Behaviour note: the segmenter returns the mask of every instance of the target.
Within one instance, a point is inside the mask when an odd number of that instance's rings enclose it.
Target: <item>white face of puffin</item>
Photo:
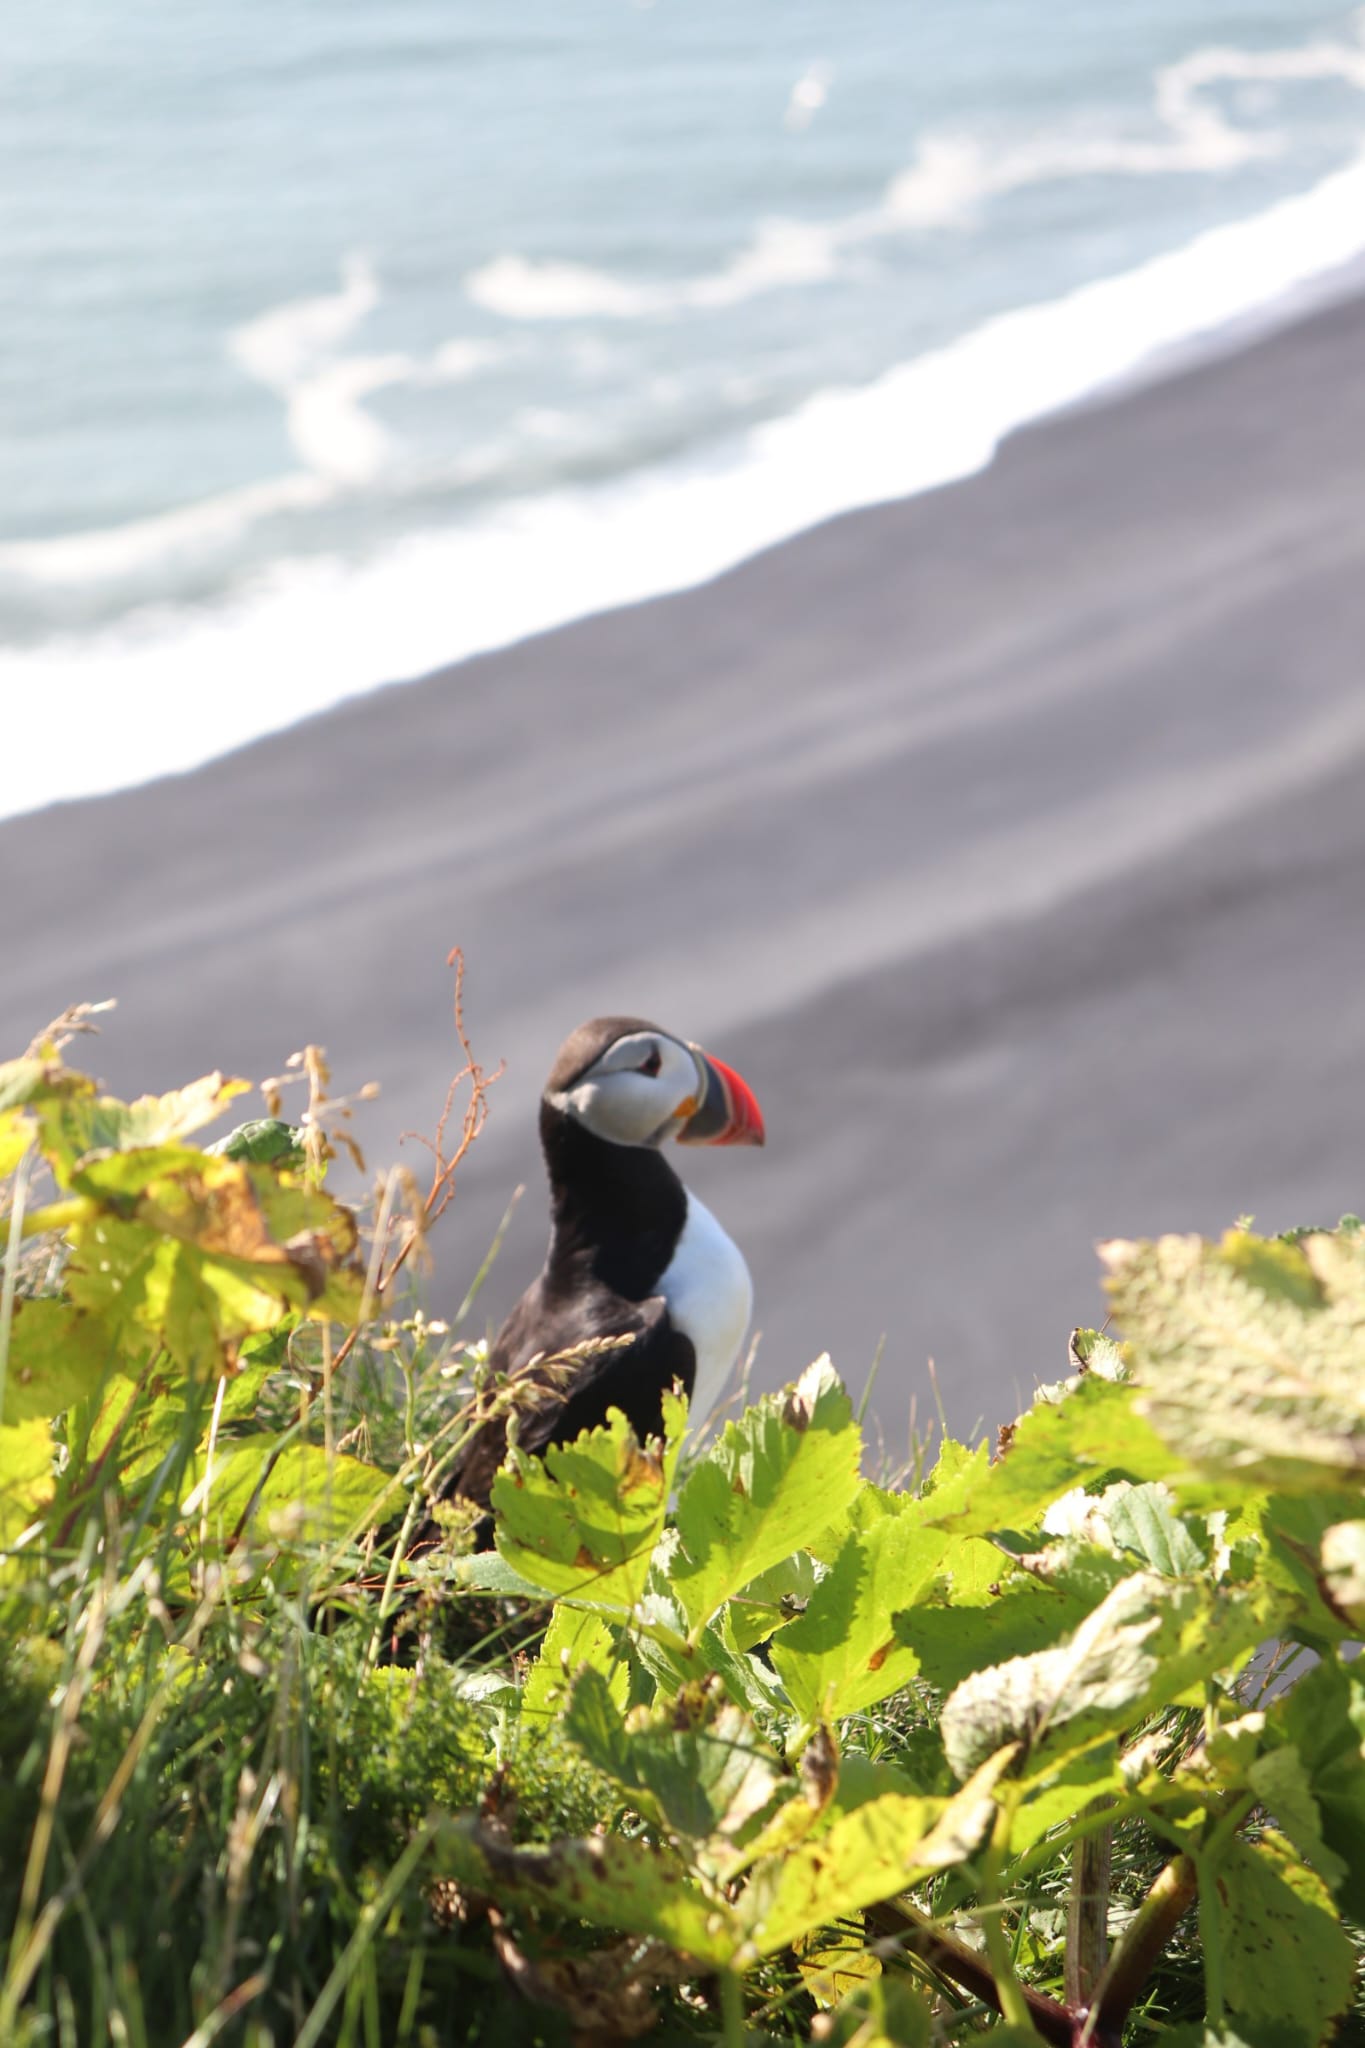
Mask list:
[[[754,1097],[737,1074],[696,1048],[655,1029],[628,1032],[614,1040],[568,1088],[548,1092],[546,1099],[604,1140],[630,1146],[655,1146],[674,1136],[684,1142],[763,1143],[763,1124]],[[687,1128],[695,1119],[698,1129],[690,1133]]]

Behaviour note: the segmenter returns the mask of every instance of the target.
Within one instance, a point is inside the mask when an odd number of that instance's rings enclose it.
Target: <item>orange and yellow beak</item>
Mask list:
[[[765,1139],[764,1119],[752,1090],[735,1070],[692,1044],[705,1089],[677,1135],[678,1142],[689,1144],[731,1144],[764,1145]]]

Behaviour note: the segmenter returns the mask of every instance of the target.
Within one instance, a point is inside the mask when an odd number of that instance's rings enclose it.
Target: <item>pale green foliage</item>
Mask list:
[[[676,1509],[679,1547],[670,1564],[668,1582],[694,1636],[727,1600],[795,1551],[813,1545],[843,1514],[857,1489],[862,1440],[847,1395],[826,1358],[809,1367],[792,1387],[763,1399],[726,1426],[719,1440],[690,1471]]]
[[[392,1373],[400,1421],[350,1406],[329,1364],[357,1331],[365,1290],[357,1220],[310,1179],[279,1127],[203,1153],[189,1139],[238,1092],[216,1075],[176,1094],[121,1106],[47,1052],[0,1068],[0,1174],[41,1166],[56,1183],[23,1225],[46,1244],[0,1328],[0,1613],[0,1817],[22,1850],[0,1866],[0,2033],[75,2039],[62,1985],[83,1970],[94,2038],[207,2043],[245,1982],[278,2039],[459,2041],[524,1990],[525,2033],[592,2035],[617,2009],[642,2025],[680,1982],[672,2032],[715,2034],[706,1980],[719,1972],[724,2030],[737,2041],[747,1996],[770,2037],[808,2039],[813,1996],[836,2044],[929,2048],[1003,2005],[998,2048],[1023,2048],[1028,1993],[1058,2039],[1080,2024],[1056,2002],[1070,1846],[1115,1815],[1132,1879],[1124,1903],[1160,1902],[1164,1860],[1198,1901],[1201,1951],[1153,1985],[1146,1966],[1093,2037],[1217,2048],[1319,2048],[1351,1997],[1354,1927],[1365,1918],[1365,1679],[1343,1651],[1365,1613],[1365,1240],[1357,1232],[1110,1248],[1119,1334],[1073,1333],[1072,1366],[990,1450],[945,1442],[921,1492],[885,1492],[860,1475],[861,1433],[828,1359],[752,1405],[684,1469],[685,1402],[669,1398],[660,1440],[638,1443],[621,1414],[539,1459],[513,1446],[495,1485],[496,1553],[457,1556],[458,1532],[410,1567],[404,1546],[427,1509],[436,1437],[461,1423],[460,1396],[418,1385],[426,1337],[386,1323],[371,1362]],[[1315,1651],[1306,1677],[1258,1695],[1247,1659],[1269,1639]],[[949,1983],[976,2013],[944,2027]]]
[[[1350,1996],[1355,1965],[1353,1946],[1341,1928],[1327,1884],[1294,1855],[1288,1844],[1269,1833],[1256,1842],[1233,1841],[1220,1861],[1217,1880],[1200,1892],[1203,1937],[1221,1949],[1227,2003],[1234,2015],[1259,2025],[1278,2019],[1298,2027],[1312,2042],[1322,2039],[1332,2019],[1342,2012]]]
[[[510,1568],[550,1593],[582,1599],[604,1608],[631,1609],[644,1591],[654,1547],[662,1531],[685,1418],[685,1403],[670,1405],[670,1447],[662,1451],[638,1445],[623,1416],[615,1411],[609,1428],[582,1436],[573,1443],[551,1448],[543,1462],[513,1450],[494,1484],[498,1552]]]
[[[1365,1379],[1360,1364],[1365,1337],[1365,1240],[1359,1235],[1309,1235],[1298,1246],[1268,1243],[1236,1230],[1215,1245],[1190,1237],[1166,1237],[1144,1245],[1112,1244],[1105,1248],[1113,1306],[1130,1340],[1143,1412],[1173,1448],[1206,1471],[1228,1472],[1250,1484],[1310,1490],[1324,1483],[1365,1482]]]

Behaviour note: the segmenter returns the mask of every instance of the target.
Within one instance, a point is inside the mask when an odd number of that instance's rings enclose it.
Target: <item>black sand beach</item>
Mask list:
[[[468,1020],[481,1058],[508,1060],[490,1122],[437,1244],[436,1306],[458,1299],[518,1178],[530,1189],[482,1307],[495,1318],[528,1278],[544,1238],[533,1110],[544,1070],[566,1030],[593,1012],[629,1008],[703,1041],[747,1075],[768,1116],[767,1151],[679,1157],[750,1255],[763,1334],[758,1383],[776,1384],[826,1347],[856,1387],[886,1334],[876,1408],[898,1448],[912,1400],[931,1410],[930,1355],[954,1425],[1005,1420],[1034,1382],[1063,1372],[1068,1326],[1102,1314],[1093,1241],[1106,1235],[1220,1227],[1243,1211],[1271,1230],[1365,1205],[1365,321],[1359,301],[1328,309],[1229,358],[1019,434],[986,474],[932,495],[838,519],[699,590],[602,617],[365,699],[181,779],[0,824],[0,1047],[15,1052],[69,1000],[117,995],[120,1007],[87,1057],[119,1092],[166,1087],[213,1066],[261,1077],[309,1038],[326,1041],[339,1088],[382,1082],[364,1127],[375,1164],[391,1158],[400,1131],[432,1128],[454,1062],[445,951],[465,947]]]

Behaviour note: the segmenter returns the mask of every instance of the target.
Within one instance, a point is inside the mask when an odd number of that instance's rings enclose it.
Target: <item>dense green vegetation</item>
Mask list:
[[[0,1073],[0,2042],[90,2044],[553,2042],[653,2038],[879,2043],[1149,2041],[1298,2048],[1350,2034],[1365,1891],[1365,1679],[1349,1652],[1365,1618],[1365,1239],[1350,1219],[1335,1231],[1107,1246],[1116,1340],[1077,1331],[1071,1373],[990,1447],[944,1441],[899,1483],[867,1477],[859,1420],[827,1360],[747,1408],[700,1448],[684,1443],[685,1403],[672,1404],[665,1441],[638,1445],[621,1421],[537,1461],[515,1448],[516,1386],[494,1384],[479,1351],[399,1298],[400,1275],[453,1188],[441,1136],[429,1193],[387,1175],[365,1226],[325,1191],[325,1070],[313,1055],[304,1142],[267,1121],[206,1152],[193,1142],[241,1090],[218,1077],[127,1106],[104,1097],[47,1042]],[[501,1406],[514,1444],[495,1491],[497,1551],[475,1554],[467,1517],[431,1504],[467,1430]],[[475,1068],[460,1146],[478,1131],[483,1083]]]

